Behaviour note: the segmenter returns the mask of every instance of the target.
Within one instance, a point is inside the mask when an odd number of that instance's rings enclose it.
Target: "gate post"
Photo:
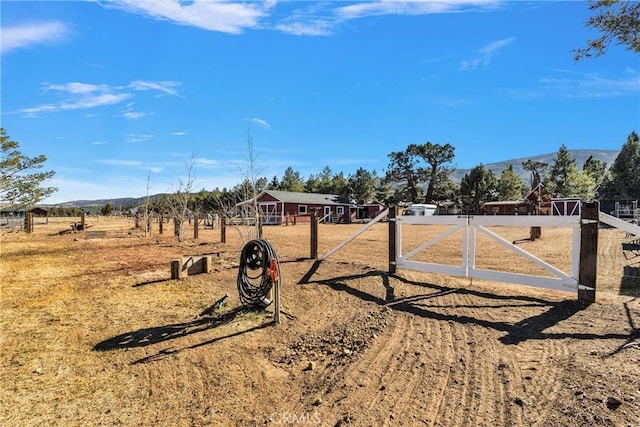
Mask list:
[[[257,238],[262,240],[263,236],[263,232],[264,214],[261,208],[259,208],[256,216],[257,224]]]
[[[25,227],[26,233],[31,233],[33,232],[34,224],[33,213],[31,212],[27,212],[25,218]]]
[[[581,229],[580,252],[578,282],[578,300],[589,303],[595,302],[596,294],[597,266],[598,239],[599,219],[599,201],[583,202],[581,217]],[[581,289],[579,285],[587,286],[593,289]]]
[[[396,226],[397,206],[393,206],[389,208],[388,217],[388,257],[389,261],[388,266],[388,272],[392,274],[396,273],[397,265],[396,252]]]
[[[315,208],[311,209],[310,224],[310,258],[318,260],[318,217],[317,212]]]

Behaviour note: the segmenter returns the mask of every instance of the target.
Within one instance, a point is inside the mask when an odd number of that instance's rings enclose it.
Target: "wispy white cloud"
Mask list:
[[[146,134],[130,134],[128,135],[127,136],[127,143],[139,143],[144,142],[154,137],[152,136],[154,135]]]
[[[179,96],[177,90],[173,88],[181,85],[181,82],[171,81],[165,81],[157,82],[137,80],[128,85],[129,88],[140,91],[151,90],[156,90],[170,95]]]
[[[181,132],[171,132],[170,135],[177,136],[181,136],[186,135],[186,132],[185,132],[179,131]]]
[[[69,93],[69,94],[80,95],[87,95],[89,94],[109,92],[110,90],[109,86],[104,84],[98,85],[76,82],[72,82],[64,84],[49,84],[45,85],[45,90],[50,90]]]
[[[173,81],[153,82],[137,80],[125,86],[112,86],[105,84],[93,84],[78,82],[72,82],[61,84],[53,84],[47,83],[43,84],[43,93],[51,93],[60,100],[56,102],[50,102],[34,107],[23,108],[17,112],[34,118],[39,114],[66,110],[85,109],[118,104],[135,96],[130,90],[137,91],[146,91],[151,90],[169,94],[179,96],[175,88],[181,84]],[[128,108],[120,116],[130,119],[137,119],[143,117],[146,113],[136,112]]]
[[[256,2],[240,2],[197,0],[188,1],[172,0],[117,0],[101,4],[106,7],[115,7],[130,12],[160,20],[165,20],[179,24],[192,26],[208,30],[236,34],[240,33],[245,29],[257,27],[261,19],[267,16],[276,1]]]
[[[136,120],[141,118],[145,116],[146,114],[142,112],[130,111],[126,111],[122,113],[122,117],[132,120]]]
[[[134,108],[135,103],[132,102],[126,105],[126,110],[122,111],[120,115],[125,118],[132,120],[137,120],[147,115],[143,112],[135,111]]]
[[[253,118],[249,120],[251,121],[250,122],[259,126],[266,129],[271,129],[271,126],[266,120],[258,118]]]
[[[277,30],[295,35],[314,36],[325,36],[333,34],[337,26],[350,20],[371,16],[390,15],[421,15],[451,13],[484,10],[496,7],[504,2],[499,0],[455,0],[437,1],[411,0],[407,1],[395,0],[378,0],[374,1],[355,2],[345,5],[341,2],[324,2],[309,4],[304,2],[304,7],[299,8],[282,20],[273,26]]]
[[[615,78],[605,77],[598,74],[580,74],[569,72],[563,72],[558,70],[559,75],[548,77],[543,77],[539,81],[545,93],[553,93],[554,96],[559,96],[567,98],[604,98],[628,96],[637,96],[640,91],[640,76],[636,74],[630,75],[620,78]]]
[[[84,109],[88,109],[97,107],[117,104],[133,96],[126,93],[104,93],[100,92],[88,93],[80,93],[66,92],[68,98],[56,104],[43,104],[39,106],[26,108],[18,112],[34,117],[41,113],[69,110]],[[59,88],[51,86],[46,89],[59,91]]]
[[[299,20],[291,20],[276,24],[275,28],[280,31],[294,35],[309,36],[326,36],[333,33],[334,24],[332,21],[323,19],[303,19]]]
[[[97,163],[117,168],[122,168],[137,169],[155,173],[159,173],[164,171],[164,167],[160,165],[148,165],[141,161],[137,160],[115,159],[102,159],[97,161]]]
[[[488,44],[481,48],[475,58],[468,60],[463,60],[460,65],[460,70],[474,70],[480,67],[484,67],[490,64],[490,63],[500,49],[501,49],[515,41],[515,38],[512,37],[504,39],[498,40]]]
[[[194,161],[197,166],[201,166],[205,168],[216,168],[220,166],[220,162],[214,159],[202,158],[195,158]]]
[[[0,49],[2,53],[8,52],[12,50],[40,44],[48,44],[64,40],[70,33],[68,26],[61,22],[56,21],[52,22],[33,23],[4,27],[0,28],[2,42],[0,45]]]
[[[380,1],[362,2],[340,7],[336,9],[337,15],[342,19],[353,19],[378,15],[418,15],[450,13],[490,8],[495,7],[503,2],[492,0],[434,0],[430,1],[418,0],[409,1],[389,0],[378,0]]]
[[[206,30],[237,34],[249,29],[269,29],[300,36],[326,36],[334,33],[336,26],[349,20],[380,15],[418,15],[452,13],[485,10],[498,7],[505,0],[382,0],[351,2],[346,5],[342,2],[279,2],[272,0],[258,2],[254,1],[200,0],[183,1],[179,0],[116,0],[100,3],[105,7],[117,8],[129,12],[152,18],[195,27]],[[299,6],[283,18],[275,18],[273,13],[277,5],[282,3]]]
[[[107,143],[104,141],[95,141],[90,144],[95,145],[103,145]]]

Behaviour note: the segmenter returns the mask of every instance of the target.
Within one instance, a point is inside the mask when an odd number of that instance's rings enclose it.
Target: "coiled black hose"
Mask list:
[[[237,283],[239,295],[241,303],[245,306],[257,308],[264,308],[272,303],[268,298],[269,292],[274,285],[280,283],[280,268],[275,250],[268,240],[260,239],[249,241],[245,246],[241,253]]]

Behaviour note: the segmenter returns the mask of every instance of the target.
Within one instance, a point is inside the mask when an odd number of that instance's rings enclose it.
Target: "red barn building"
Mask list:
[[[352,223],[356,218],[358,207],[345,198],[336,195],[328,194],[293,192],[273,190],[264,190],[257,197],[257,204],[263,215],[263,224],[284,224],[287,217],[294,218],[298,222],[309,222],[311,213],[314,209],[323,222],[340,223]],[[241,203],[251,203],[252,199]]]

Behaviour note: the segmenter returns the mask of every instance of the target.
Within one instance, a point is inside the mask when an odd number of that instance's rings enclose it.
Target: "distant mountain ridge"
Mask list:
[[[526,185],[530,184],[530,172],[524,169],[522,164],[528,160],[545,163],[549,164],[549,168],[553,165],[557,152],[544,154],[514,159],[485,164],[484,167],[492,171],[498,178],[504,169],[511,165],[513,166],[513,170],[518,174]],[[583,163],[591,156],[596,160],[605,161],[607,169],[613,164],[620,150],[573,149],[575,150],[568,150],[569,153],[575,160],[578,170],[582,170]],[[462,179],[472,168],[466,169],[458,169],[449,176],[455,182],[460,183]]]
[[[504,169],[511,165],[516,173],[522,178],[525,185],[529,185],[529,172],[523,168],[522,163],[529,160],[546,163],[551,167],[558,152],[550,153],[501,161],[492,163],[484,164],[485,168],[490,169],[498,178]],[[70,201],[58,204],[44,204],[41,206],[51,206],[74,207],[85,208],[103,206],[109,204],[115,209],[127,206],[138,206],[145,203],[147,196],[136,198],[125,198]],[[581,170],[584,163],[590,156],[597,160],[605,162],[608,168],[612,165],[620,150],[574,149],[576,150],[568,150],[572,157],[575,159],[578,169]],[[449,176],[453,181],[460,183],[465,174],[469,172],[471,168],[465,169],[457,169]],[[151,200],[161,197],[167,193],[149,196]]]
[[[46,206],[65,207],[74,207],[83,208],[102,207],[110,203],[113,209],[119,210],[119,208],[140,206],[146,202],[148,196],[142,196],[144,197],[134,198],[130,197],[126,198],[105,199],[87,200],[78,200],[52,204],[42,204],[39,206],[48,207]],[[148,197],[151,201],[169,194],[166,193],[155,194]]]

